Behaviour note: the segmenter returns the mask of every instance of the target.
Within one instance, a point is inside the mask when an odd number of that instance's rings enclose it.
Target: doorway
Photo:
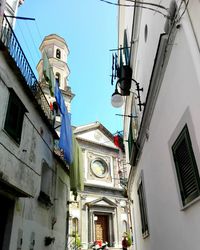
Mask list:
[[[12,225],[14,206],[14,201],[4,196],[0,195],[1,204],[0,207],[0,250],[9,249],[10,238],[11,234]]]
[[[109,229],[108,226],[109,226],[108,215],[104,215],[96,214],[95,215],[97,218],[95,222],[95,240],[98,241],[107,242],[109,241],[108,236]]]

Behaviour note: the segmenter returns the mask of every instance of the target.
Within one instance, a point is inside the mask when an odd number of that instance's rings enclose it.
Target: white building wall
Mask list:
[[[133,199],[137,201],[138,199],[136,191],[137,189],[137,181],[141,171],[143,169],[149,223],[150,237],[144,240],[140,237],[138,240],[138,248],[145,249],[146,243],[152,249],[189,249],[192,245],[194,249],[198,249],[198,233],[200,229],[198,222],[199,206],[198,202],[182,212],[179,196],[179,192],[177,185],[176,175],[174,169],[174,164],[171,155],[169,141],[175,130],[178,130],[174,139],[175,140],[181,130],[180,121],[182,126],[187,122],[190,130],[197,163],[200,167],[199,146],[200,146],[199,135],[199,115],[198,108],[200,104],[199,99],[200,88],[199,87],[200,78],[195,71],[194,61],[189,47],[190,43],[186,38],[188,30],[183,28],[177,35],[175,42],[179,46],[174,46],[165,76],[149,130],[149,139],[145,144],[141,158],[138,167],[133,189],[135,190]],[[140,216],[139,208],[137,208],[135,216],[138,232],[141,232],[140,224]],[[199,56],[196,52],[196,59],[199,60]],[[181,64],[181,68],[176,66]],[[176,239],[182,239],[179,241]]]
[[[192,0],[194,1],[190,1],[188,7],[189,18],[191,19],[193,31],[194,31],[196,38],[198,42],[198,46],[200,49],[200,31],[199,33],[200,28],[200,24],[197,20],[199,19],[200,3],[198,0]]]
[[[198,24],[197,11],[199,7],[199,2],[195,4],[190,1],[192,7],[189,10],[192,16],[192,25],[186,11],[180,22],[173,45],[156,104],[150,124],[148,133],[149,137],[145,142],[139,161],[136,168],[133,185],[131,188],[131,198],[134,202],[135,248],[144,250],[191,249],[195,250],[199,249],[198,231],[200,231],[199,220],[199,199],[194,203],[184,208],[182,207],[171,147],[185,124],[187,123],[199,172],[200,172],[200,140],[199,131],[200,123],[199,119],[200,91],[200,79],[199,68],[200,62],[198,38]],[[165,19],[157,14],[142,10],[142,17],[140,27],[140,38],[138,42],[137,52],[135,61],[137,65],[133,64],[130,66],[138,68],[134,76],[144,90],[142,96],[144,102],[145,100],[155,55],[158,43],[159,34],[163,32],[164,23]],[[150,237],[143,239],[142,235],[140,213],[137,190],[139,180],[142,173],[143,177],[143,182],[145,190]],[[143,38],[145,24],[148,24],[148,33],[147,44]],[[194,30],[197,32],[195,37]]]

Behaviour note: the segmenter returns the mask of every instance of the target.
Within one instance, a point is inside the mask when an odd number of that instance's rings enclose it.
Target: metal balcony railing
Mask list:
[[[39,84],[29,63],[22,49],[18,40],[7,18],[4,16],[2,28],[0,32],[0,37],[1,41],[7,48],[9,52],[9,53],[14,60],[21,73],[26,81],[26,82],[36,99],[39,105],[40,105],[48,119],[51,119],[51,113],[49,104],[42,89]]]

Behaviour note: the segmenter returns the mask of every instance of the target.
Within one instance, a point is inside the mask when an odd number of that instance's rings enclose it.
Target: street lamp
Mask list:
[[[116,84],[115,92],[113,93],[111,99],[111,103],[113,107],[118,108],[122,106],[124,102],[124,100],[121,93],[120,94],[117,88],[117,84],[119,83],[119,80]]]
[[[122,106],[124,102],[124,100],[123,96],[128,96],[130,95],[130,91],[132,78],[132,69],[127,65],[123,65],[119,71],[118,78],[119,78],[116,83],[115,90],[111,98],[111,103],[113,107],[118,108]],[[120,92],[118,91],[118,87],[120,88]]]
[[[118,108],[122,106],[124,102],[124,100],[123,96],[128,96],[132,93],[136,94],[136,99],[137,97],[138,101],[139,110],[142,111],[142,106],[145,106],[145,103],[142,103],[141,100],[140,92],[144,91],[142,90],[144,89],[139,87],[139,83],[134,79],[128,79],[128,82],[126,78],[120,78],[122,79],[118,79],[117,83],[116,81],[115,92],[112,94],[111,99],[111,103],[113,107]],[[130,90],[131,85],[131,81],[132,81],[136,84],[136,88],[137,94],[135,92],[131,92]],[[121,94],[118,90],[118,85],[121,90]]]

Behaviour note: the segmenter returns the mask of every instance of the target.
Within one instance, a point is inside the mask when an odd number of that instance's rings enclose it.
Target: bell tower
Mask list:
[[[39,77],[39,81],[47,99],[49,103],[55,101],[55,98],[50,96],[49,84],[45,79],[43,72],[44,61],[44,57],[47,56],[49,64],[53,72],[53,74],[55,78],[55,80],[58,84],[64,98],[66,106],[69,113],[71,110],[71,101],[75,95],[71,92],[71,88],[69,86],[68,77],[70,73],[70,72],[69,68],[67,64],[67,60],[69,52],[68,46],[63,38],[55,34],[50,34],[44,38],[39,48],[42,55],[42,57],[37,66],[37,69]]]

